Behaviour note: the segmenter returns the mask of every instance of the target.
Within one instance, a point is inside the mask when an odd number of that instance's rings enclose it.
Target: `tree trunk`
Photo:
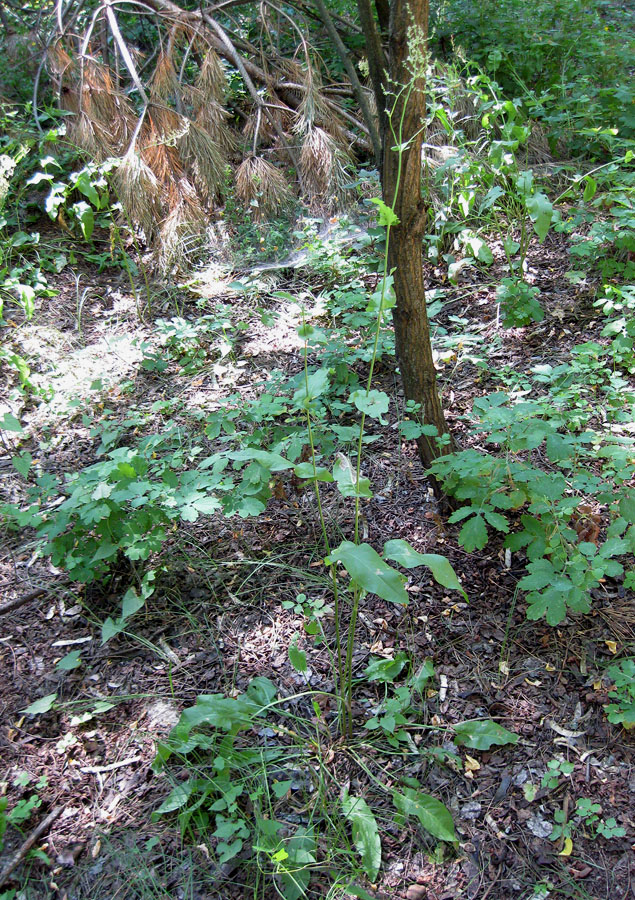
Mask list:
[[[425,67],[423,62],[427,57],[428,0],[391,0],[388,67],[390,83],[386,106],[391,112],[384,139],[383,174],[382,185],[384,202],[393,209],[400,222],[391,229],[388,262],[389,270],[393,272],[396,303],[393,313],[397,358],[400,366],[406,399],[421,405],[422,422],[436,426],[440,435],[448,431],[437,388],[436,371],[433,360],[425,298],[422,239],[426,229],[428,211],[421,194],[421,157],[426,109],[424,88]],[[425,467],[447,449],[440,449],[434,439],[423,436],[418,442],[420,456]],[[397,143],[407,144],[401,155],[394,149]],[[413,70],[418,76],[413,83]]]

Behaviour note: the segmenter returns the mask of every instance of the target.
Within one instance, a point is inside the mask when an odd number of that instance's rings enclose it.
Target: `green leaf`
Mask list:
[[[368,681],[377,681],[385,683],[392,683],[405,666],[408,660],[407,654],[400,650],[393,659],[377,658],[372,659],[365,669],[364,674]]]
[[[371,198],[370,202],[376,205],[378,209],[378,224],[381,226],[392,226],[399,223],[399,219],[392,208],[386,205],[382,199],[378,198]]]
[[[19,420],[9,413],[5,413],[0,421],[0,430],[10,431],[16,433],[22,433],[24,430]]]
[[[101,641],[102,645],[109,641],[113,637],[120,633],[124,628],[124,623],[120,620],[115,621],[112,617],[108,617],[102,624],[101,633]]]
[[[362,865],[366,874],[371,882],[376,879],[381,863],[381,845],[376,818],[363,798],[349,796],[347,792],[342,799],[342,807],[345,818],[351,823],[353,841],[362,861]]]
[[[92,207],[83,201],[74,204],[71,208],[79,223],[82,234],[85,240],[89,241],[92,236],[94,228],[94,213]]]
[[[488,523],[497,530],[507,534],[509,530],[509,524],[507,518],[500,514],[486,510],[484,512],[485,518]]]
[[[17,472],[26,478],[33,462],[31,453],[25,452],[18,456],[12,457],[12,463]]]
[[[429,568],[435,580],[444,587],[461,592],[463,596],[467,596],[454,570],[448,560],[443,556],[438,554],[420,553],[412,548],[409,543],[401,539],[395,539],[385,542],[383,556],[407,569],[411,569],[423,565]]]
[[[405,788],[403,793],[393,792],[393,802],[398,811],[407,817],[413,816],[417,818],[424,829],[438,839],[450,842],[456,842],[456,837],[452,817],[447,807],[436,798],[412,788]]]
[[[467,552],[471,552],[476,549],[481,550],[486,546],[488,539],[487,529],[482,515],[476,515],[464,524],[459,534],[459,543],[464,547]]]
[[[427,659],[421,666],[417,672],[410,678],[408,683],[412,690],[422,693],[429,680],[433,677],[435,673],[433,663],[431,659]]]
[[[540,191],[525,200],[527,209],[534,225],[534,229],[541,242],[545,239],[552,221],[553,211],[553,207],[547,196]]]
[[[630,494],[630,495],[622,497],[619,502],[619,510],[621,515],[630,523],[635,523],[635,494]]]
[[[367,392],[364,390],[356,390],[350,394],[349,401],[353,403],[357,409],[370,417],[382,421],[382,416],[388,411],[389,405],[389,400],[388,395],[384,392],[376,390],[371,390]]]
[[[597,183],[593,177],[588,174],[585,179],[585,185],[583,194],[583,198],[584,202],[588,202],[594,197],[597,190]]]
[[[144,607],[145,603],[144,599],[139,596],[134,588],[130,588],[123,597],[122,602],[122,619],[124,620],[129,618],[142,608]]]
[[[369,479],[360,477],[358,484],[356,480],[356,472],[349,458],[341,453],[337,453],[333,469],[333,477],[337,484],[340,494],[345,497],[372,497],[372,493]]]
[[[305,651],[298,648],[297,644],[295,640],[289,645],[288,655],[292,666],[299,672],[303,674],[307,672],[307,660]]]
[[[241,461],[254,460],[265,468],[272,472],[276,472],[286,470],[293,468],[293,464],[279,454],[254,448],[248,448],[241,450],[232,452],[228,454],[229,458]]]
[[[99,195],[91,180],[88,172],[82,171],[75,181],[75,187],[93,204],[95,208],[99,209],[100,205]]]
[[[319,466],[313,467],[312,462],[302,462],[294,467],[294,474],[299,478],[312,481],[327,482],[333,482],[334,478],[327,468]]]
[[[62,671],[70,671],[81,666],[80,651],[78,650],[74,650],[69,653],[57,663],[56,668]]]
[[[307,408],[311,401],[322,395],[328,388],[330,376],[330,368],[320,368],[308,376],[306,380],[295,392],[293,398],[294,403],[303,408]]]
[[[491,720],[472,720],[460,723],[454,726],[455,736],[454,741],[458,746],[463,745],[471,749],[482,750],[487,750],[493,745],[517,744],[518,740],[518,735],[510,731]]]
[[[53,694],[46,695],[35,701],[26,708],[20,711],[24,714],[29,715],[36,715],[46,713],[53,707],[57,697],[57,693],[51,693]]]
[[[370,545],[365,543],[357,545],[349,541],[343,541],[330,555],[326,562],[341,562],[355,583],[366,591],[377,595],[386,601],[404,605],[408,603],[408,596],[404,587],[404,578],[395,570],[388,566]]]
[[[293,784],[293,780],[286,780],[284,781],[274,782],[272,786],[273,793],[278,799],[282,799],[287,793]]]

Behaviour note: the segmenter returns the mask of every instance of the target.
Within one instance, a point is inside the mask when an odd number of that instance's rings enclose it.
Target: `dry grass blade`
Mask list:
[[[272,217],[281,212],[292,201],[292,193],[283,175],[279,169],[261,157],[251,156],[244,160],[238,168],[235,175],[236,195],[246,208],[251,208],[254,219],[261,221]]]

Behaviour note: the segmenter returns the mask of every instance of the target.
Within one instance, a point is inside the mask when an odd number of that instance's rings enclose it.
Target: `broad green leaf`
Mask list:
[[[368,681],[377,681],[387,683],[392,683],[402,670],[408,661],[407,653],[399,651],[393,659],[377,658],[372,659],[365,669],[364,674]]]
[[[282,799],[287,793],[290,789],[293,784],[293,780],[286,780],[284,781],[274,782],[272,785],[272,789],[274,794],[278,799]]]
[[[222,507],[220,500],[213,496],[210,495],[205,497],[195,500],[192,506],[199,512],[203,514],[211,514]]]
[[[482,750],[487,750],[493,745],[517,744],[519,736],[491,720],[471,720],[454,725],[455,736],[454,741],[458,746],[463,745],[471,749]]]
[[[302,462],[294,467],[294,474],[299,478],[309,480],[316,480],[320,482],[332,482],[335,480],[327,468],[319,466],[315,466],[315,471],[312,462]]]
[[[404,578],[384,561],[369,544],[364,543],[357,545],[349,541],[343,541],[337,548],[332,551],[327,562],[341,562],[355,583],[369,593],[374,593],[386,601],[404,605],[408,603],[408,596],[404,587]]]
[[[542,593],[532,592],[526,597],[528,605],[526,615],[528,619],[534,621],[544,616],[549,625],[559,625],[566,617],[566,613],[567,607],[564,594],[560,591],[556,590],[546,590]]]
[[[525,202],[528,211],[534,225],[534,229],[541,242],[545,239],[552,221],[553,211],[553,207],[547,196],[540,192],[538,192],[532,196],[527,198]]]
[[[433,663],[431,659],[427,659],[422,665],[417,672],[409,680],[409,686],[414,690],[422,693],[429,680],[433,677],[435,673]]]
[[[370,417],[382,421],[382,416],[388,411],[389,403],[388,395],[384,392],[376,390],[371,390],[367,392],[364,390],[357,390],[351,393],[349,399],[361,413],[363,412]]]
[[[327,368],[320,368],[308,376],[308,377],[295,392],[293,399],[294,403],[305,408],[309,405],[311,401],[322,395],[328,388],[330,376],[330,370]]]
[[[173,812],[180,809],[187,804],[193,792],[198,786],[198,779],[192,778],[187,781],[176,786],[160,806],[155,811],[154,815],[157,816]]]
[[[397,810],[406,817],[415,816],[425,830],[438,839],[449,842],[457,841],[452,817],[447,807],[436,798],[412,788],[405,788],[403,793],[393,792],[393,802]]]
[[[621,515],[630,523],[635,523],[635,494],[630,494],[630,495],[622,497],[619,502],[619,510]]]
[[[597,183],[593,177],[588,174],[585,179],[585,185],[583,194],[583,198],[584,202],[588,202],[594,197],[597,190]]]
[[[33,462],[31,453],[25,452],[18,456],[12,457],[12,463],[17,472],[26,478]]]
[[[16,433],[22,433],[24,430],[18,419],[9,413],[5,413],[0,421],[0,430],[10,431]]]
[[[484,514],[485,518],[489,524],[497,530],[507,534],[509,530],[509,524],[507,518],[500,514],[485,509]]]
[[[129,618],[142,608],[144,607],[145,603],[144,599],[139,596],[134,588],[130,588],[123,597],[122,602],[122,619],[124,620]]]
[[[303,674],[307,672],[307,660],[305,651],[299,649],[295,641],[289,645],[288,655],[292,666],[299,672]]]
[[[341,453],[337,453],[333,469],[333,477],[337,484],[338,489],[341,495],[345,497],[372,497],[369,478],[360,478],[357,484],[355,470],[349,458]]]
[[[57,663],[56,668],[62,671],[70,671],[81,666],[80,651],[78,650],[74,650],[70,652]]]
[[[74,204],[71,208],[79,223],[82,234],[85,240],[89,241],[92,236],[94,228],[94,213],[92,207],[83,200]]]
[[[254,448],[247,448],[242,450],[232,452],[228,454],[229,458],[240,461],[254,460],[267,469],[272,472],[277,472],[293,468],[293,464],[279,454]]]
[[[89,173],[85,171],[80,173],[75,182],[75,187],[86,196],[96,209],[99,209],[100,205],[100,199],[97,191],[91,180]]]
[[[443,556],[438,554],[420,553],[412,548],[409,543],[401,539],[393,539],[385,543],[383,556],[407,569],[411,569],[423,564],[430,569],[435,580],[444,587],[458,591],[467,596],[454,570],[448,560]]]
[[[102,645],[109,641],[113,637],[120,633],[124,628],[124,623],[120,620],[115,621],[112,617],[108,617],[102,624],[101,633],[101,641]]]
[[[345,818],[351,823],[353,841],[362,861],[362,865],[366,874],[371,882],[376,879],[381,863],[381,842],[378,831],[377,821],[369,806],[363,798],[350,796],[347,792],[342,799],[342,807]]]
[[[399,219],[392,208],[386,205],[382,199],[378,198],[371,198],[370,202],[376,205],[378,209],[378,224],[381,226],[392,226],[399,223]]]
[[[463,526],[459,534],[459,543],[464,547],[467,552],[471,552],[476,549],[481,550],[486,546],[488,539],[487,529],[482,515],[476,515],[467,521]]]
[[[20,711],[24,714],[29,715],[36,715],[48,712],[53,706],[57,698],[57,693],[51,693],[53,694],[46,695],[35,701],[26,708]]]

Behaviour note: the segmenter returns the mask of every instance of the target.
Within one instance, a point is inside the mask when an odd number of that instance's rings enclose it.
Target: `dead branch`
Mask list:
[[[31,833],[9,861],[0,874],[0,887],[4,886],[12,873],[20,864],[34,844],[38,841],[40,837],[46,833],[52,824],[59,816],[63,809],[62,805],[53,809]]]

